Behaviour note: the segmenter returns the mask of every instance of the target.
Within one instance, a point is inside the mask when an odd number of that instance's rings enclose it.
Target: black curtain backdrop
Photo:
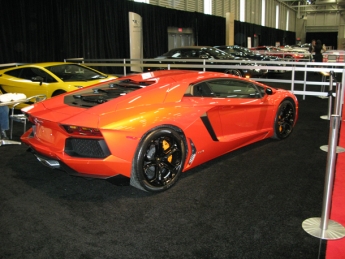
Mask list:
[[[337,44],[338,32],[307,32],[306,35],[306,42],[310,44],[313,39],[317,40],[321,40],[322,44],[325,44],[326,46],[330,46],[334,49],[338,48],[337,47]]]
[[[294,32],[277,29],[266,27],[259,25],[243,22],[235,21],[235,29],[234,27],[235,35],[235,44],[247,47],[247,37],[251,37],[253,38],[256,34],[259,39],[259,47],[264,45],[269,46],[275,46],[275,43],[278,42],[282,45],[294,45],[296,42],[296,33]]]
[[[63,59],[81,57],[91,59],[129,58],[129,37],[128,12],[135,12],[142,16],[143,22],[144,58],[153,58],[168,51],[168,40],[167,27],[193,28],[196,45],[225,45],[225,18],[216,16],[206,15],[201,13],[181,11],[167,8],[124,0],[13,0],[11,1],[3,1],[0,10],[1,21],[0,26],[0,64],[14,62],[26,62],[24,63],[51,61],[63,61]],[[235,43],[246,47],[246,38],[255,34],[263,35],[261,45],[274,45],[276,41],[286,40],[285,44],[292,44],[295,40],[295,33],[283,31],[251,24],[235,21]]]

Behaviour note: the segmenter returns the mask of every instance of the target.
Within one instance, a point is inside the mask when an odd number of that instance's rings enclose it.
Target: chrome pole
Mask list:
[[[336,150],[338,139],[338,135],[340,116],[338,115],[332,115],[330,119],[329,148],[327,159],[327,163],[325,181],[323,201],[322,210],[322,214],[321,218],[310,218],[302,222],[302,227],[306,232],[315,237],[331,240],[343,238],[345,235],[345,228],[339,223],[335,221],[329,219],[330,213],[331,204],[333,187],[334,181],[334,172],[336,161]]]
[[[330,119],[332,111],[332,107],[333,93],[332,95],[333,91],[333,71],[330,71],[330,75],[329,80],[330,84],[329,85],[328,98],[329,96],[328,101],[328,120]]]
[[[340,83],[338,81],[336,84],[336,96],[334,106],[334,114],[341,116],[341,100],[342,100],[341,96],[342,88]]]
[[[320,117],[321,119],[330,120],[330,118],[332,111],[332,104],[333,94],[332,96],[333,88],[333,73],[335,72],[331,71],[330,70],[329,79],[330,84],[329,82],[328,100],[328,111],[327,115],[324,115]]]
[[[328,227],[328,223],[330,212],[332,194],[334,177],[334,172],[336,161],[336,154],[337,156],[336,149],[338,140],[338,136],[340,116],[338,115],[331,115],[330,123],[329,142],[329,146],[327,158],[327,162],[325,182],[323,201],[322,210],[321,223],[320,227],[325,231]]]
[[[337,116],[341,117],[342,110],[341,112],[342,102],[342,88],[341,83],[336,82],[336,91],[335,100],[333,106],[334,115],[339,115]],[[341,153],[345,152],[345,148],[344,148],[340,146],[336,146],[336,153]],[[320,149],[326,152],[329,152],[329,147],[330,149],[329,143],[328,145],[324,145],[320,147]],[[332,110],[332,102],[330,101],[333,97],[332,92],[331,95],[329,97],[329,110]],[[325,118],[326,114],[325,116],[321,116],[321,118],[327,119]],[[340,127],[340,122],[337,124],[339,124],[338,127]],[[329,77],[332,78],[332,77],[333,76]],[[330,118],[329,116],[328,120]]]

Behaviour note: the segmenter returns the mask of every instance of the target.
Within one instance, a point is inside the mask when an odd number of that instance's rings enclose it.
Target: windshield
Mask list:
[[[216,48],[210,47],[205,47],[201,49],[203,51],[208,53],[212,56],[217,59],[232,59],[233,57],[233,56],[227,53],[222,50]]]
[[[53,73],[63,81],[67,82],[68,81],[89,81],[98,79],[107,78],[107,75],[105,75],[101,73],[86,67],[76,64],[61,64],[63,65],[58,65],[46,67],[46,69]]]
[[[181,48],[173,49],[163,55],[166,57],[179,58],[202,58],[229,59],[234,59],[234,56],[231,55],[219,49],[211,47],[202,47],[198,48]]]
[[[249,55],[255,55],[255,53],[253,51],[246,48],[241,48],[242,51]]]

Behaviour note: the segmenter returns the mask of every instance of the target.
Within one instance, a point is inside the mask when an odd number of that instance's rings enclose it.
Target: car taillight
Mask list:
[[[61,125],[66,131],[68,133],[72,135],[92,136],[96,136],[101,137],[102,135],[98,128],[92,128],[79,126],[71,125]]]

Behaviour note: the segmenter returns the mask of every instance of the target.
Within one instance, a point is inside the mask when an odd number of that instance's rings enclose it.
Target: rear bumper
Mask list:
[[[43,143],[32,134],[32,128],[22,135],[21,140],[24,143],[28,146],[30,150],[42,164],[52,169],[58,169],[67,172],[68,174],[90,178],[98,178],[105,179],[116,176],[121,175],[126,177],[130,177],[131,171],[131,162],[117,157],[111,154],[105,158],[99,158],[77,157],[68,155],[62,148],[58,149],[54,146],[50,146],[45,143]]]
[[[71,175],[90,178],[95,178],[106,179],[110,177],[110,176],[97,175],[87,174],[80,173],[68,166],[60,160],[55,159],[44,155],[39,153],[36,151],[31,147],[27,150],[34,154],[34,155],[41,164],[52,169],[58,169],[66,172]]]
[[[31,148],[30,147],[28,151],[34,154],[39,162],[41,162],[43,165],[48,167],[52,169],[56,169],[61,170],[71,175],[86,178],[106,179],[110,181],[113,184],[120,186],[125,186],[129,185],[130,181],[130,178],[122,175],[110,176],[94,175],[86,174],[82,174],[74,170],[65,164],[60,161],[50,158],[38,153]]]

